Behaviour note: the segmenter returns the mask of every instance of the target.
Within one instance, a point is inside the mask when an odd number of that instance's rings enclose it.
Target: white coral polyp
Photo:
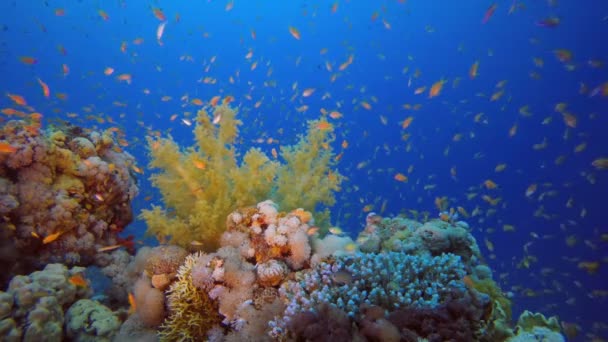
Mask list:
[[[276,223],[277,219],[278,211],[277,206],[274,202],[270,200],[265,200],[267,201],[259,202],[257,206],[259,213],[263,215],[266,224],[272,224]]]
[[[212,277],[215,281],[220,282],[224,280],[224,273],[225,271],[223,267],[216,267],[213,272],[212,275]]]
[[[243,217],[240,213],[236,212],[233,212],[231,215],[231,216],[233,223],[237,224],[237,225],[241,223],[243,219]]]

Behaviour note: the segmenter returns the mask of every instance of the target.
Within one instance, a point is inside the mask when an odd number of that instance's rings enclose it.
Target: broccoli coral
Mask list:
[[[165,205],[171,214],[157,206],[143,211],[141,216],[146,220],[149,232],[162,239],[170,237],[172,243],[187,247],[194,241],[201,242],[205,251],[214,251],[219,245],[220,237],[224,230],[225,217],[235,209],[254,204],[269,197],[283,207],[301,207],[312,212],[318,204],[333,205],[335,201],[333,192],[338,190],[343,177],[338,171],[332,170],[333,152],[329,145],[331,141],[330,130],[320,130],[316,122],[311,122],[306,136],[302,136],[298,144],[294,146],[281,148],[281,157],[285,160],[285,164],[270,160],[260,149],[252,148],[245,153],[240,163],[236,156],[236,143],[239,133],[238,127],[242,124],[236,117],[236,110],[225,105],[216,107],[212,117],[221,119],[218,126],[214,124],[209,113],[204,110],[198,112],[194,132],[196,145],[182,151],[171,137],[148,140],[151,157],[150,166],[165,171],[152,175],[152,183],[161,190]]]

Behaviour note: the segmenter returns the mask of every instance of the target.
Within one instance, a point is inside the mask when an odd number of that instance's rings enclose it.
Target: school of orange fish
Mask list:
[[[193,125],[193,116],[198,109],[230,104],[240,107],[253,124],[244,130],[258,137],[242,143],[265,145],[275,159],[280,144],[302,128],[303,120],[322,116],[316,128],[336,132],[337,161],[350,160],[340,166],[346,175],[358,175],[372,183],[390,181],[394,194],[366,192],[355,182],[346,185],[340,200],[344,219],[374,211],[387,215],[401,205],[390,200],[398,197],[409,206],[400,212],[418,219],[436,217],[437,213],[452,209],[472,225],[484,242],[491,263],[502,265],[500,278],[518,295],[532,297],[551,296],[562,292],[566,282],[580,289],[588,297],[606,300],[608,288],[587,288],[584,280],[601,272],[608,259],[601,251],[608,241],[608,227],[586,227],[587,199],[568,196],[570,183],[581,184],[605,196],[608,154],[588,155],[590,133],[581,129],[598,121],[606,112],[577,113],[577,106],[569,102],[595,101],[608,109],[608,80],[593,85],[581,78],[575,100],[552,103],[550,111],[520,102],[513,93],[522,78],[541,87],[551,87],[550,82],[543,83],[544,69],[559,66],[563,74],[592,72],[605,75],[604,60],[595,56],[583,61],[571,50],[546,44],[534,33],[529,38],[530,46],[542,46],[548,53],[530,56],[528,65],[522,66],[518,81],[502,78],[494,80],[492,88],[480,89],[474,85],[481,79],[491,80],[493,70],[484,69],[496,52],[493,47],[477,54],[468,51],[465,37],[451,52],[470,56],[468,65],[460,70],[439,70],[449,76],[430,79],[422,74],[435,72],[417,67],[422,56],[408,53],[398,74],[377,75],[386,86],[360,84],[357,74],[368,71],[391,57],[391,51],[372,40],[369,50],[379,50],[374,58],[352,45],[358,20],[375,29],[374,35],[390,35],[409,18],[408,1],[401,0],[379,6],[365,17],[353,18],[349,7],[355,6],[354,1],[339,1],[299,8],[299,19],[272,32],[236,23],[241,39],[224,44],[238,44],[243,52],[240,64],[227,76],[218,46],[208,48],[204,54],[193,53],[179,43],[184,38],[173,33],[184,23],[187,9],[164,11],[155,1],[149,4],[143,20],[157,28],[153,32],[142,31],[139,36],[104,37],[103,27],[123,17],[119,10],[98,9],[91,13],[91,27],[86,30],[100,39],[109,40],[123,60],[112,64],[101,58],[95,70],[80,70],[69,52],[79,48],[66,41],[56,46],[62,62],[50,66],[45,60],[46,51],[15,51],[29,88],[36,87],[40,95],[23,95],[5,84],[1,121],[17,118],[29,121],[32,129],[38,129],[43,116],[50,122],[58,119],[67,120],[85,127],[111,127],[123,148],[142,149],[147,136],[156,136]],[[564,164],[590,160],[572,179],[559,184],[540,178],[526,179],[520,165],[484,162],[493,152],[490,146],[475,145],[477,136],[493,131],[502,146],[516,145],[519,136],[533,137],[536,143],[517,150],[534,154],[550,172]],[[178,55],[171,63],[156,63],[151,73],[173,73],[172,68],[189,68],[198,78],[191,88],[205,87],[203,93],[174,93],[171,84],[157,85],[138,81],[144,76],[129,65],[143,61],[151,51],[170,50]],[[515,16],[533,16],[522,1],[513,0],[506,6],[496,2],[479,9],[479,30],[490,27],[498,17],[503,21]],[[584,259],[567,252],[555,253],[554,258],[574,266],[580,275],[545,266],[545,260],[535,254],[539,247],[578,248],[584,245],[592,258]],[[341,45],[319,46],[318,53],[299,49],[299,45],[316,46],[315,41],[325,44],[317,17],[344,26],[353,36],[344,38]],[[293,81],[287,83],[274,75],[279,63],[262,52],[276,41],[289,46],[290,52],[276,59],[286,59],[294,72]],[[72,97],[63,82],[68,77],[85,84],[99,99],[76,110],[70,103]],[[533,209],[534,215],[526,219],[530,226],[514,225],[502,214],[514,201],[522,201]],[[499,261],[502,234],[519,234],[520,252],[509,260]],[[550,14],[558,4],[554,1],[546,1],[547,13],[534,22],[538,29],[546,31],[559,27],[564,19]],[[146,97],[137,101],[104,93],[104,84],[110,79]],[[426,145],[432,142],[440,151],[437,157],[447,169],[423,170],[417,166],[431,154]],[[202,25],[186,29],[195,32],[190,39],[196,44],[205,44],[221,31]],[[427,108],[432,106],[459,117],[460,127],[443,127]],[[460,184],[463,172],[477,172],[483,176],[461,193],[454,193],[445,184]],[[535,274],[534,285],[509,283],[510,266]],[[372,136],[371,130],[356,124],[362,119],[375,121],[385,131],[395,132],[398,140]],[[387,104],[386,84],[402,84],[396,91],[402,102],[399,108]],[[59,26],[72,15],[69,8],[45,8],[56,17],[52,24]],[[236,22],[239,2],[223,1],[222,15]],[[264,120],[277,111],[283,124],[279,130],[266,130]],[[140,108],[161,103],[172,104],[173,111],[148,113]],[[418,30],[429,40],[441,32],[436,26],[429,24]],[[472,104],[481,100],[495,108],[493,113],[476,111]],[[534,221],[556,226],[554,233],[536,232]],[[450,154],[469,149],[470,160],[454,161]],[[519,189],[520,197],[513,199],[503,198],[504,188]],[[449,95],[463,88],[473,96],[457,100]],[[13,153],[16,147],[0,140],[0,153]],[[405,156],[406,162],[385,168],[385,161]],[[545,204],[549,199],[563,201],[563,208],[551,209]],[[543,154],[550,146],[563,146],[561,155]],[[41,76],[40,68],[55,68],[57,77]],[[371,144],[374,152],[368,156],[356,151]],[[297,76],[315,70],[315,82]],[[576,294],[570,294],[565,305],[577,306]],[[593,324],[597,331],[606,331],[606,324],[599,321]],[[123,124],[136,120],[137,130],[132,131]],[[47,33],[47,27],[36,19],[40,30]],[[74,277],[75,284],[86,285],[86,281]],[[436,130],[428,131],[429,122],[435,122]],[[150,193],[142,195],[145,201],[154,199]],[[59,236],[48,236],[43,243],[50,242]],[[479,170],[471,170],[472,165],[483,165]],[[496,126],[507,117],[510,123]],[[206,164],[199,162],[196,167],[203,170]],[[547,305],[555,307],[565,304],[554,302]],[[214,117],[214,124],[221,122],[221,117]],[[134,165],[136,173],[146,173]]]

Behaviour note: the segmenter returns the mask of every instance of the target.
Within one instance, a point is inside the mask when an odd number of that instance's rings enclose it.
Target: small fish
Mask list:
[[[100,9],[99,8],[98,13],[103,20],[105,21],[109,20],[109,16],[104,10]]]
[[[50,96],[50,90],[47,84],[40,79],[39,77],[38,79],[37,79],[43,91],[43,93],[44,97],[49,98]]]
[[[536,22],[536,26],[548,28],[553,28],[557,27],[560,23],[561,22],[559,17],[552,16],[547,18],[540,20]]]
[[[487,180],[485,180],[484,183],[483,183],[486,188],[486,189],[490,190],[492,189],[496,189],[498,186],[495,182],[489,179]]]
[[[156,36],[158,44],[162,46],[163,44],[162,39],[167,21],[163,21],[158,25],[156,33]]]
[[[316,126],[317,129],[323,131],[327,130],[331,130],[333,129],[333,125],[330,123],[326,121],[319,121]]]
[[[13,153],[17,151],[17,148],[13,146],[8,143],[2,142],[0,142],[0,153]]]
[[[26,106],[27,104],[27,103],[24,97],[20,95],[12,94],[8,93],[7,96],[16,104],[22,106]]]
[[[407,129],[413,121],[414,117],[411,116],[407,118],[402,122],[401,127],[403,129]]]
[[[301,35],[298,29],[292,26],[289,26],[289,31],[292,36],[297,40],[300,40],[301,36]]]
[[[361,103],[360,103],[363,108],[367,110],[371,110],[372,108],[371,104],[369,104],[369,103],[365,101],[361,101]]]
[[[36,58],[29,56],[22,56],[18,59],[23,63],[29,65],[33,65],[38,63],[38,61]]]
[[[310,226],[312,227],[309,227],[307,231],[307,235],[310,236],[317,234],[319,230],[319,227],[315,226]]]
[[[498,4],[496,3],[494,3],[487,9],[482,20],[482,23],[485,24],[488,22],[495,12],[497,8]]]
[[[593,161],[591,164],[593,166],[597,169],[600,170],[607,170],[608,168],[608,157],[602,157],[594,160]]]
[[[158,20],[162,22],[166,21],[166,17],[162,10],[158,8],[153,8],[152,10],[154,15]]]
[[[47,244],[52,242],[58,239],[63,233],[63,231],[60,231],[49,235],[44,238],[42,242],[43,244]]]
[[[112,67],[106,67],[104,70],[104,75],[108,76],[113,74],[114,70]]]
[[[332,274],[332,279],[336,284],[341,285],[347,285],[351,283],[353,279],[353,277],[351,273],[346,270],[341,270],[337,271]]]
[[[78,274],[71,276],[68,281],[70,282],[69,283],[77,287],[81,287],[84,288],[88,287],[88,283],[84,277],[79,274]]]
[[[133,294],[129,292],[128,294],[129,310],[129,314],[131,314],[135,313],[136,309],[136,302],[135,298]]]
[[[328,229],[331,234],[338,235],[342,235],[344,233],[342,229],[338,227],[332,227]]]
[[[402,173],[396,173],[394,177],[395,180],[401,182],[406,182],[408,181],[408,177]]]
[[[305,89],[302,93],[303,98],[304,97],[308,97],[312,95],[315,91],[315,88],[309,88]]]
[[[447,81],[443,80],[441,80],[436,82],[430,87],[428,98],[432,98],[438,96],[440,93],[444,84]]]
[[[534,184],[529,185],[525,192],[525,196],[528,197],[532,196],[536,191],[537,189],[537,184],[533,183]]]
[[[478,75],[478,73],[479,61],[475,61],[473,65],[470,67],[469,72],[469,78],[471,79],[475,79]]]
[[[99,249],[96,251],[100,253],[102,252],[106,252],[115,250],[122,247],[122,245],[118,244],[117,245],[113,245],[99,248]]]

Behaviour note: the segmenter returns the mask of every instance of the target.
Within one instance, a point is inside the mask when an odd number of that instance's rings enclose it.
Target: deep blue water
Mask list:
[[[243,151],[254,144],[267,151],[279,145],[256,144],[256,138],[273,138],[290,145],[304,129],[306,120],[319,118],[321,109],[337,110],[345,116],[335,121],[337,153],[343,140],[349,143],[338,166],[348,178],[333,210],[334,221],[355,236],[363,224],[367,205],[387,216],[414,209],[437,217],[435,198],[447,196],[451,207],[461,206],[471,213],[477,206],[483,214],[467,219],[502,288],[513,293],[516,313],[526,308],[560,316],[563,321],[580,324],[583,332],[608,337],[603,317],[607,298],[591,291],[606,291],[606,242],[600,235],[608,233],[608,215],[604,201],[608,195],[608,170],[596,170],[590,163],[598,157],[608,157],[608,96],[590,95],[593,89],[608,81],[608,3],[604,1],[331,1],[234,1],[232,10],[226,11],[228,1],[3,1],[0,5],[0,108],[13,106],[6,93],[20,94],[48,120],[79,114],[69,120],[86,128],[120,126],[130,144],[127,150],[137,157],[140,166],[146,166],[145,136],[154,130],[170,135],[186,146],[192,139],[191,128],[181,123],[185,111],[196,112],[197,106],[182,106],[181,96],[207,101],[215,95],[233,95],[243,124]],[[136,211],[161,201],[144,177],[140,196],[133,202]],[[562,101],[577,119],[576,127],[568,127],[554,106]],[[155,35],[159,22],[151,8],[161,8],[167,20],[161,46]],[[599,261],[599,272],[592,275],[577,266],[580,261]],[[528,243],[528,253],[538,259],[527,268],[517,268]],[[438,97],[428,98],[430,86],[442,79],[446,81]],[[551,17],[560,18],[558,27],[539,27],[536,22]],[[558,48],[571,51],[572,60],[563,63],[555,55]],[[44,99],[37,78],[49,84],[52,97]],[[141,236],[146,226],[138,220],[127,231]],[[498,4],[494,15],[484,24],[484,13],[494,3]],[[116,81],[117,74],[132,74],[132,84]],[[531,183],[539,184],[536,193],[528,198],[524,192]],[[467,71],[478,60],[478,76],[471,80]],[[502,200],[494,207],[482,199],[483,194]],[[31,66],[20,61],[20,56],[32,56],[38,61]],[[408,182],[397,182],[393,176],[400,171],[408,176]],[[569,248],[564,239],[574,234],[579,242]],[[483,182],[489,179],[498,184],[498,189],[485,189]],[[289,34],[289,26],[297,28],[302,38],[297,40]],[[400,123],[410,115],[415,118],[405,131]],[[344,71],[337,70],[351,55],[354,61]],[[311,97],[299,96],[305,88],[317,89]],[[496,102],[489,99],[500,88],[505,92]],[[533,215],[542,206],[549,219]],[[404,104],[421,105],[418,110],[404,109]],[[516,226],[514,232],[502,231],[505,224]],[[204,76],[216,79],[216,84],[204,84]],[[573,152],[580,143],[587,143],[583,152]],[[295,110],[304,104],[310,107],[304,114]],[[495,172],[496,165],[506,163],[504,172]],[[519,114],[522,106],[528,106],[529,116]],[[103,75],[106,67],[114,68],[112,76]],[[546,139],[546,149],[532,149]],[[484,239],[493,242],[494,251],[489,251]],[[425,86],[424,94],[414,95],[415,89]],[[558,166],[554,160],[562,155],[566,160]],[[103,10],[110,17],[105,21],[97,10]],[[370,111],[362,107],[362,100],[372,105]],[[517,125],[516,135],[508,135],[513,125]],[[465,194],[478,193],[471,201]],[[70,69],[64,76],[63,63]]]

